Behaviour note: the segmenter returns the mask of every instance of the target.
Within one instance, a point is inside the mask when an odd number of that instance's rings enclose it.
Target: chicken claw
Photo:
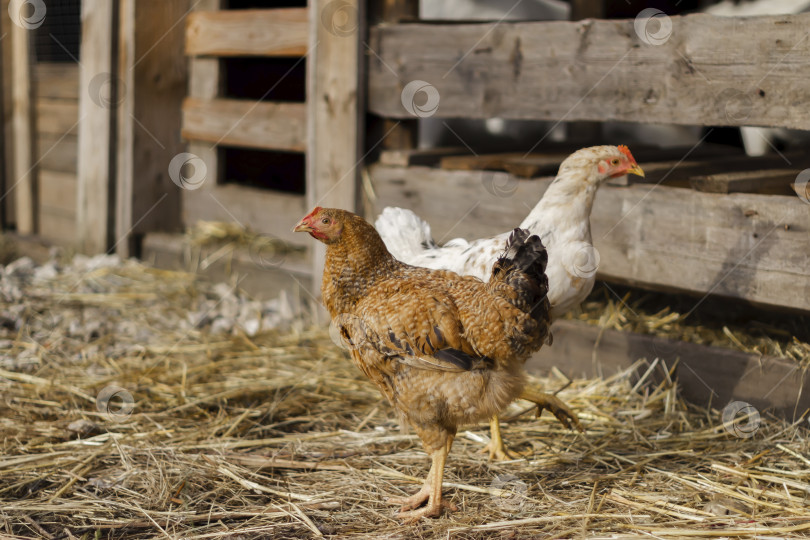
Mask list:
[[[456,505],[448,501],[442,499],[438,501],[429,501],[428,504],[421,508],[409,511],[401,511],[395,515],[397,518],[402,519],[404,523],[409,524],[415,523],[423,517],[439,517],[443,509],[447,509],[450,511],[457,511],[458,509]]]
[[[548,410],[568,429],[576,429],[581,432],[585,431],[578,419],[577,415],[561,400],[555,396],[528,388],[524,388],[519,398],[536,403],[538,418],[544,409]]]
[[[482,450],[482,452],[489,452],[489,461],[505,461],[519,459],[530,454],[531,450],[522,453],[510,451],[503,441],[498,417],[494,416],[490,421],[490,433],[491,437],[490,441]]]

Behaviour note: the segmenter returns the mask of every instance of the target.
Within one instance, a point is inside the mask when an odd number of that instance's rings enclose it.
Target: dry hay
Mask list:
[[[699,299],[654,293],[631,292],[625,288],[600,284],[577,311],[569,312],[564,318],[582,321],[599,327],[681,340],[703,345],[718,346],[755,354],[786,358],[796,361],[805,366],[810,365],[810,315],[767,313],[762,310],[731,301],[708,298]]]
[[[810,529],[810,467],[806,429],[763,414],[758,430],[751,420],[724,427],[719,412],[685,404],[669,381],[654,386],[645,362],[605,380],[576,380],[559,394],[579,413],[587,433],[568,432],[552,417],[523,415],[506,423],[504,437],[512,449],[530,452],[525,459],[489,464],[481,451],[489,433],[484,425],[467,427],[459,433],[446,468],[445,494],[460,511],[410,526],[399,524],[385,498],[417,490],[430,465],[415,435],[400,430],[390,408],[322,329],[226,335],[183,323],[199,296],[200,285],[191,276],[130,265],[87,270],[79,276],[60,273],[8,304],[21,307],[19,325],[5,322],[0,350],[6,360],[0,372],[0,536],[63,538],[295,538],[323,536],[377,538],[688,537],[801,537]],[[566,383],[555,374],[536,382],[553,391]],[[107,404],[99,396],[118,394]]]

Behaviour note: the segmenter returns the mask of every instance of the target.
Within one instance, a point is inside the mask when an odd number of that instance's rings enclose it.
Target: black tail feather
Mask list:
[[[545,272],[548,260],[547,251],[538,235],[532,235],[528,230],[516,228],[508,238],[504,252],[497,260],[493,267],[491,281],[498,281],[508,284],[517,294],[517,298],[509,299],[515,306],[526,312],[530,312],[533,319],[538,320],[544,320],[548,318],[549,307],[547,298],[548,288],[548,280]]]

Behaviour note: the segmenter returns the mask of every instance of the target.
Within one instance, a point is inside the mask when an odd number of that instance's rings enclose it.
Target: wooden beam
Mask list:
[[[9,27],[10,40],[12,49],[12,89],[14,164],[12,177],[9,179],[5,194],[13,191],[15,204],[15,216],[17,232],[23,235],[36,233],[36,176],[34,156],[34,133],[32,101],[31,97],[30,46],[31,31],[13,22]]]
[[[0,40],[0,158],[4,162],[0,168],[0,187],[5,195],[13,183],[14,174],[13,145],[13,115],[12,58],[11,40],[7,39],[10,23],[10,18],[0,15],[0,36],[6,36]],[[14,197],[4,196],[0,204],[0,226],[4,229],[14,223]],[[0,0],[0,14],[7,14],[9,0]]]
[[[184,190],[181,195],[183,211],[181,215],[183,227],[192,227],[197,220],[213,219],[204,217],[201,211],[192,210],[198,206],[203,210],[212,200],[213,194],[221,180],[220,173],[219,153],[217,146],[208,142],[190,140],[188,144],[188,152],[197,157],[206,165],[206,176],[201,186],[195,190]],[[221,85],[220,76],[221,61],[217,58],[193,56],[189,58],[189,95],[190,99],[213,100],[220,96]],[[198,12],[213,12],[221,8],[221,0],[202,0],[193,5],[193,10],[190,16]],[[230,215],[226,221],[234,221]]]
[[[562,320],[554,323],[552,330],[555,342],[532,356],[526,365],[527,372],[545,375],[551,367],[556,367],[569,377],[606,377],[628,368],[638,359],[646,359],[651,362],[658,357],[669,369],[678,363],[675,376],[682,396],[692,402],[721,409],[732,400],[740,400],[752,404],[762,412],[766,410],[789,419],[798,419],[810,406],[810,394],[805,390],[810,382],[810,373],[802,369],[799,363],[791,359],[762,356],[725,348],[708,346],[654,336],[601,328],[576,321]],[[653,382],[663,381],[663,373],[660,368],[654,373]]]
[[[360,83],[360,47],[362,31],[360,25],[363,19],[359,0],[346,0],[341,3],[341,13],[330,13],[335,17],[341,16],[339,28],[335,26],[337,19],[324,21],[324,15],[331,6],[327,0],[313,0],[310,10],[310,43],[307,70],[308,83],[307,100],[308,113],[307,176],[307,199],[309,208],[317,205],[337,207],[353,211],[358,207],[358,193],[357,188],[361,163],[360,153],[362,132],[360,118],[361,88]],[[325,251],[320,243],[316,243],[313,258],[313,274],[316,278],[322,274]]]
[[[635,32],[633,20],[603,20],[469,24],[410,24],[374,26],[370,32],[369,89],[369,110],[385,117],[410,118],[400,99],[404,86],[415,79],[427,82],[437,88],[440,98],[435,117],[539,119],[543,120],[615,120],[667,124],[779,126],[810,130],[810,87],[804,83],[810,75],[810,40],[805,39],[810,14],[733,18],[697,14],[671,18],[672,32],[658,45],[648,44]]]
[[[74,135],[78,135],[78,101],[49,99],[50,98],[38,98],[36,101],[36,129],[37,133],[45,133],[59,135],[67,134]]]
[[[75,63],[36,63],[32,68],[32,76],[35,95],[39,99],[58,99],[79,101],[79,65]]]
[[[605,280],[660,290],[684,291],[699,296],[709,293],[810,312],[810,215],[807,204],[795,196],[736,194],[723,195],[703,193],[686,189],[638,184],[626,187],[603,186],[597,193],[591,219],[594,245],[600,254],[599,278]],[[508,176],[506,181],[516,189],[500,196],[486,189],[486,171],[451,171],[421,167],[397,168],[374,165],[369,170],[376,197],[373,219],[386,205],[409,208],[428,221],[437,240],[446,241],[456,236],[474,239],[510,230],[526,215],[550,183],[551,179],[526,180]]]
[[[783,192],[780,194],[790,194],[791,185],[801,171],[797,169],[773,169],[769,170],[753,170],[737,172],[729,172],[692,177],[689,184],[696,190],[711,193],[754,193]]]
[[[308,33],[308,8],[276,8],[274,9],[255,9],[224,11],[206,11],[198,10],[188,14],[186,30],[186,53],[190,55],[233,56],[301,56],[307,53]]]
[[[189,8],[189,0],[164,1],[160,0],[120,0],[120,13],[118,77],[123,93],[118,111],[116,153],[117,157],[115,238],[114,245],[118,255],[128,256],[139,251],[139,242],[145,232],[158,230],[172,231],[181,229],[181,190],[170,178],[169,165],[174,157],[187,149],[179,136],[182,120],[181,105],[187,90],[187,59],[183,53],[184,31],[181,23]]]
[[[205,189],[190,190],[184,199],[183,212],[183,222],[192,226],[198,221],[218,221],[233,222],[235,216],[241,224],[249,224],[252,230],[269,233],[288,243],[303,246],[310,247],[312,239],[303,235],[291,233],[291,229],[295,224],[307,211],[307,204],[305,196],[285,193],[231,184],[226,184]]]
[[[112,128],[111,93],[116,85],[112,63],[113,29],[117,22],[114,18],[114,3],[107,0],[82,0],[82,10],[81,63],[79,69],[79,101],[78,172],[77,231],[79,248],[86,253],[105,253],[110,245],[111,230],[110,193],[112,174],[110,159],[110,150],[114,135]]]
[[[218,99],[204,100],[196,98],[187,98],[183,103],[183,121],[182,134],[186,139],[240,147],[303,152],[306,148],[306,105],[302,103],[282,103],[258,102],[230,99]]]

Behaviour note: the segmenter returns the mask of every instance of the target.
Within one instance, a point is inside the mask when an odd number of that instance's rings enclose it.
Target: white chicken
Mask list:
[[[643,172],[626,146],[596,146],[578,150],[563,161],[556,177],[540,201],[519,226],[540,237],[548,252],[549,259],[546,271],[549,282],[548,297],[552,307],[551,316],[555,319],[582,302],[593,289],[599,257],[591,242],[590,216],[596,191],[603,182],[629,173],[644,176]],[[460,238],[454,239],[439,247],[432,238],[429,224],[409,210],[387,206],[376,221],[375,226],[389,250],[397,259],[415,266],[451,270],[462,275],[472,275],[486,281],[497,258],[510,233],[506,232],[499,235],[470,242]]]

